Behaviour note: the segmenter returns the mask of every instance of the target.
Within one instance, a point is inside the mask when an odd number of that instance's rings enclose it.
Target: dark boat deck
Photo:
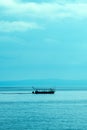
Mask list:
[[[55,90],[53,89],[37,89],[33,91],[32,90],[32,94],[54,94],[55,92]]]

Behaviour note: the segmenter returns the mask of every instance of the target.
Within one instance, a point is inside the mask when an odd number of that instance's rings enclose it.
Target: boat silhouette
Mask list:
[[[33,89],[32,94],[54,94],[55,92],[55,90],[51,88],[47,89],[37,89],[33,88],[34,90]]]

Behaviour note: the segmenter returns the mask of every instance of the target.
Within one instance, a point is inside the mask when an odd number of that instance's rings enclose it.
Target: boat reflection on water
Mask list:
[[[38,89],[32,88],[35,90],[31,92],[33,93],[31,94],[54,94],[55,92],[55,90],[51,88],[49,89]]]

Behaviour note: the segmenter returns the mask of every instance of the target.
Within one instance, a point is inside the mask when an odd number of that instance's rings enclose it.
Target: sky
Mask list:
[[[1,0],[0,3],[0,81],[13,80],[37,79],[48,79],[81,80],[87,80],[87,0],[31,0]]]

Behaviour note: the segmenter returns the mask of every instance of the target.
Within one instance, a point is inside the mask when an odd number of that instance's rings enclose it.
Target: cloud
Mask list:
[[[26,31],[30,29],[36,29],[41,27],[37,24],[35,23],[30,22],[32,23],[29,22],[17,21],[10,22],[8,21],[0,21],[0,32],[9,32],[20,31],[18,32],[22,31]]]
[[[0,1],[0,6],[10,7],[11,6],[15,4],[15,1],[13,0],[2,0],[4,1]]]
[[[4,13],[11,15],[19,15],[24,16],[25,14],[26,18],[30,17],[28,18],[32,17],[37,18],[45,18],[49,19],[49,18],[53,19],[58,18],[75,17],[73,18],[78,17],[87,17],[87,3],[85,2],[86,3],[82,2],[84,3],[80,2],[70,2],[64,1],[64,4],[62,1],[62,5],[59,0],[59,2],[53,1],[55,2],[43,2],[39,3],[35,2],[29,2],[25,3],[20,1],[21,0],[2,0],[4,1],[0,1],[0,5],[1,7],[5,7],[6,9]]]
[[[39,23],[42,24],[42,22],[45,26],[45,20],[50,21],[50,20],[54,20],[54,23],[57,20],[67,18],[82,19],[87,17],[87,3],[77,2],[68,2],[65,0],[61,3],[60,0],[58,1],[55,0],[53,3],[52,1],[46,2],[39,2],[41,3],[35,2],[24,2],[20,0],[2,0],[4,1],[0,1],[1,12],[0,17],[0,31],[6,32],[15,31],[25,31],[29,29],[38,29],[42,28],[43,25],[39,25]]]

